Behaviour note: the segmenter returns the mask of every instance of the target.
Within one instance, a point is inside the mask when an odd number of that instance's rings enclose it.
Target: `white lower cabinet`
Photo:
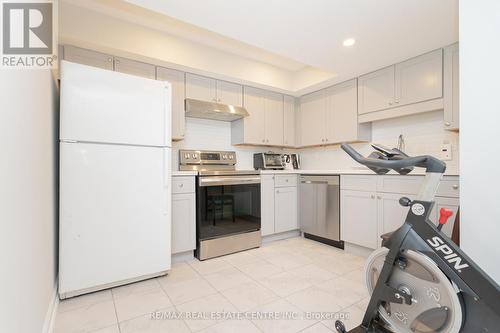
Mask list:
[[[274,192],[274,175],[262,175],[261,178],[261,235],[264,236],[270,235],[275,233],[275,225],[274,221],[275,217]]]
[[[274,234],[298,229],[298,209],[297,175],[278,176],[270,175],[261,175],[261,232],[262,236],[266,236]],[[284,186],[284,184],[289,184],[293,186]],[[287,178],[290,181],[286,182]]]
[[[280,187],[275,189],[275,232],[277,233],[289,231],[298,229],[297,208],[297,187]]]
[[[194,187],[194,177],[173,177],[172,204],[172,254],[194,250],[196,247],[196,207]]]
[[[376,194],[373,192],[366,192],[345,190],[341,192],[341,239],[346,242],[374,249],[377,248],[377,236],[378,232],[377,217],[377,207]]]
[[[414,201],[418,188],[414,183],[420,185],[424,177],[416,176],[384,176],[348,175],[341,177],[341,237],[345,242],[373,249],[380,247],[381,241],[380,235],[397,230],[404,222],[410,208],[399,205],[400,197],[407,197]],[[439,196],[435,197],[435,206],[430,215],[430,219],[437,224],[440,209],[445,208],[454,212],[442,230],[447,236],[451,237],[454,221],[459,207],[458,188],[452,192],[442,190],[447,188],[448,183],[453,184],[458,183],[458,177],[446,177],[442,182],[438,194],[446,194],[450,197]],[[400,193],[386,192],[391,189],[407,190],[407,193]],[[375,183],[377,189],[374,191]]]
[[[379,230],[378,234],[381,235],[397,230],[404,222],[408,213],[409,207],[404,207],[399,204],[399,199],[402,197],[409,197],[410,199],[414,199],[414,197],[399,193],[379,193],[376,195],[377,199],[377,209]]]

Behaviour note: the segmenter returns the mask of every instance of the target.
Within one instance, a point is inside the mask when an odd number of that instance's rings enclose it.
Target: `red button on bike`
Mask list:
[[[446,224],[449,218],[453,215],[453,211],[449,210],[445,208],[441,208],[440,211],[439,224],[443,224],[442,225]]]

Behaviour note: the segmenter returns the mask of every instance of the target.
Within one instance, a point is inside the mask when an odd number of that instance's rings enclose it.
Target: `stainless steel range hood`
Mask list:
[[[185,99],[185,116],[188,117],[209,119],[216,120],[226,121],[230,122],[235,120],[240,119],[249,115],[245,108],[237,106],[223,104],[198,100],[194,99]]]

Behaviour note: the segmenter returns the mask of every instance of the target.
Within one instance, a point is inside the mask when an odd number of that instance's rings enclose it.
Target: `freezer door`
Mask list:
[[[64,140],[156,146],[171,146],[171,88],[169,82],[159,81],[64,61],[61,64],[61,98],[60,102],[61,112],[60,120],[61,126],[60,138]]]
[[[60,294],[64,294],[137,278],[169,270],[171,262],[171,203],[170,148],[145,147],[78,143],[60,143],[60,209],[59,284]]]

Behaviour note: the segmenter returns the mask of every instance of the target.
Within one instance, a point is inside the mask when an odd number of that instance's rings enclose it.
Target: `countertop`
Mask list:
[[[367,168],[359,168],[355,169],[340,169],[318,170],[305,169],[291,170],[262,170],[260,174],[308,174],[331,175],[376,175],[373,171]],[[425,175],[425,171],[422,169],[416,170],[407,175],[411,175],[418,176]],[[455,172],[446,172],[444,176],[459,176],[459,174]],[[390,171],[387,175],[400,175],[394,171]]]
[[[375,173],[367,168],[357,168],[355,169],[340,169],[318,170],[305,169],[293,170],[261,170],[261,174],[308,174],[331,175],[354,175],[358,174],[363,175],[376,175]],[[198,172],[194,171],[173,171],[171,176],[196,176]],[[425,174],[424,169],[419,169],[421,170],[416,170],[409,174],[410,175],[420,176]],[[459,174],[455,172],[446,172],[444,176],[459,176]],[[399,175],[397,172],[391,171],[386,175]]]
[[[199,173],[196,171],[172,171],[172,176],[195,176]]]

